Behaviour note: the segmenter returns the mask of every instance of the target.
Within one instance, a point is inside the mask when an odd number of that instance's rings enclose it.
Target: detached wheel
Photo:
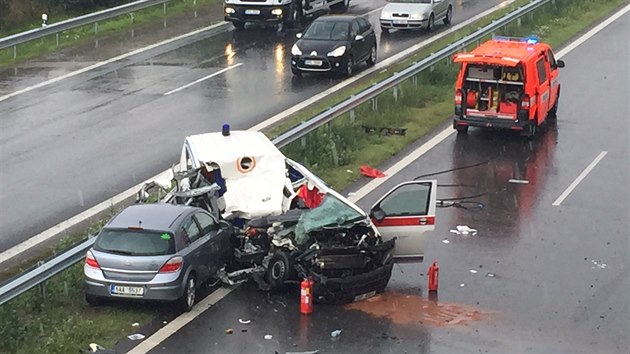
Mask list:
[[[289,277],[289,274],[291,270],[288,255],[284,252],[277,252],[270,260],[268,265],[267,272],[267,280],[273,289],[274,288],[282,287]]]
[[[185,288],[183,294],[181,298],[177,300],[177,307],[181,310],[185,312],[191,311],[195,303],[196,297],[196,284],[194,275],[189,275],[189,276],[185,283]]]
[[[100,298],[100,297],[88,294],[85,294],[85,299],[89,306],[94,307],[101,305],[103,302],[102,298]]]
[[[431,14],[428,21],[427,28],[426,27],[427,32],[433,32],[434,28],[434,16],[435,15]]]
[[[232,23],[235,28],[238,29],[243,29],[245,26],[245,22],[233,21]]]
[[[443,22],[446,26],[447,25],[451,24],[452,18],[452,6],[449,5],[446,16],[445,17],[443,20]]]
[[[376,64],[377,58],[377,48],[376,44],[373,44],[372,49],[371,47],[370,55],[366,61],[367,65],[369,66],[373,66]]]

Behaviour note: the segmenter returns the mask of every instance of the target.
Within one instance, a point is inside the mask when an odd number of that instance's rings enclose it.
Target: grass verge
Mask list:
[[[379,97],[377,108],[368,103],[356,108],[354,115],[347,114],[310,134],[306,138],[287,146],[285,154],[310,166],[322,177],[336,188],[341,189],[357,178],[357,174],[347,174],[346,169],[357,171],[359,164],[378,165],[401,150],[410,143],[421,137],[450,116],[452,109],[452,90],[457,66],[445,62],[420,74],[416,80],[408,80],[392,91]],[[86,347],[92,341],[109,347],[118,339],[135,331],[131,323],[138,322],[141,327],[163,311],[161,306],[126,304],[112,304],[97,308],[89,308],[83,300],[82,281],[82,264],[78,264],[47,282],[45,298],[38,287],[0,307],[0,352],[25,353],[70,353]],[[521,26],[508,26],[505,35],[526,35],[536,33],[544,40],[555,46],[562,44],[599,19],[626,2],[626,0],[556,0],[552,7],[544,8],[531,19],[523,20]],[[402,127],[407,129],[405,136],[366,133],[364,127]],[[336,94],[346,98],[358,88]]]
[[[97,38],[125,29],[139,25],[154,22],[159,19],[174,16],[204,6],[209,6],[222,4],[222,0],[170,0],[167,6],[167,13],[165,14],[162,6],[158,5],[137,11],[133,14],[133,18],[128,14],[100,22],[98,25],[98,34],[94,33],[94,24],[88,25],[65,31],[59,33],[59,45],[57,45],[57,40],[55,35],[48,36],[40,39],[31,41],[17,46],[17,58],[14,60],[14,49],[13,47],[0,50],[0,68],[18,63],[56,51],[62,48],[84,43],[92,39]]]

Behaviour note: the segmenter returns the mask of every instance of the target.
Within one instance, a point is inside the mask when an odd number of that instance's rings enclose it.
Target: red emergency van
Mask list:
[[[564,62],[555,58],[551,47],[533,37],[523,38],[495,37],[468,53],[459,53],[454,58],[454,62],[462,64],[458,77],[455,90],[455,112],[453,127],[460,133],[466,133],[470,126],[510,129],[518,131],[531,139],[535,136],[539,126],[549,119],[555,118],[560,92],[559,69],[565,66]]]

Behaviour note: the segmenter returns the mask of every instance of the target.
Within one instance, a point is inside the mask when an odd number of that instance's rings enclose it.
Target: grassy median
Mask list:
[[[310,134],[305,138],[286,147],[285,152],[293,158],[305,162],[327,181],[340,190],[355,180],[358,174],[345,172],[349,170],[356,171],[360,164],[378,165],[449,118],[452,111],[452,93],[457,66],[444,62],[422,73],[414,80],[408,80],[392,91],[380,96],[374,105],[370,102],[358,107],[352,116],[347,114]],[[0,307],[0,352],[21,353],[74,353],[94,342],[110,347],[118,340],[137,331],[136,322],[143,326],[164,311],[162,306],[113,303],[97,308],[89,308],[83,300],[82,281],[82,264],[78,264],[47,282],[45,298],[38,287]],[[555,46],[561,45],[627,1],[623,0],[556,0],[555,3],[541,9],[533,16],[524,18],[520,26],[508,26],[506,35],[539,35],[541,39]],[[362,88],[356,87],[335,94],[341,97],[348,97]],[[382,128],[407,129],[404,136],[388,129],[386,134]],[[314,108],[307,116],[299,115],[303,120],[322,110]],[[418,58],[440,47],[431,47]],[[389,73],[402,68],[403,63],[395,69],[388,69]],[[458,38],[448,38],[441,46]],[[389,74],[377,74],[375,80]]]

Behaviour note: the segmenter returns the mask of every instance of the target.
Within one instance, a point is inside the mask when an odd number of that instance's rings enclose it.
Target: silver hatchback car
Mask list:
[[[220,222],[213,216],[200,208],[168,204],[140,204],[128,207],[108,222],[98,235],[93,247],[87,252],[84,267],[86,301],[92,305],[98,305],[103,298],[169,301],[177,301],[180,308],[188,312],[194,305],[196,288],[217,273],[228,261],[232,253],[231,243],[232,227],[224,222]]]

